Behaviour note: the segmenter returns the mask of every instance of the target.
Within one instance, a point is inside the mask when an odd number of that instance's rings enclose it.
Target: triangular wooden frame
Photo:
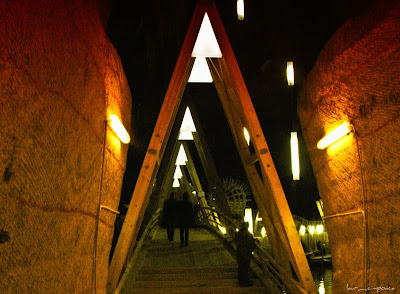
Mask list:
[[[290,264],[291,264],[301,285],[294,292],[311,293],[317,293],[308,263],[282,187],[266,141],[248,91],[216,7],[212,0],[200,0],[197,5],[190,24],[163,102],[157,122],[145,156],[119,238],[112,259],[109,270],[108,289],[115,289],[117,285],[127,258],[135,243],[140,226],[167,143],[194,60],[191,56],[199,29],[206,12],[208,15],[222,53],[223,58],[207,59],[217,91],[233,134],[237,147],[253,193],[273,248],[275,258],[287,272],[291,273]],[[246,127],[250,134],[255,153],[251,154],[243,135],[243,127]],[[255,163],[259,163],[260,174],[257,170]]]

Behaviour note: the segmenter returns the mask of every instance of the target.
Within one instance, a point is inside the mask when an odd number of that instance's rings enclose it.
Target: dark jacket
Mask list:
[[[192,225],[194,220],[192,204],[188,201],[186,200],[181,200],[183,201],[179,201],[177,205],[177,211],[178,221],[179,225],[184,226],[190,226]]]
[[[240,258],[246,258],[250,259],[251,255],[254,250],[256,245],[253,236],[248,230],[247,228],[242,228],[237,232],[236,236],[237,252],[237,257]]]
[[[163,219],[167,225],[174,225],[176,216],[177,202],[176,200],[172,198],[173,199],[169,198],[171,199],[166,200],[164,204],[163,213]]]

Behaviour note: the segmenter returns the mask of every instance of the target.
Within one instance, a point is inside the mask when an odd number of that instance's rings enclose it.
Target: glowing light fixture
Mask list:
[[[226,234],[226,228],[221,226],[220,229],[223,234]]]
[[[179,151],[177,156],[176,165],[186,165],[187,157],[182,144],[181,143]]]
[[[322,219],[324,219],[323,207],[323,203],[321,199],[319,200],[317,200],[316,203],[318,210]]]
[[[113,130],[117,135],[121,142],[127,144],[130,142],[130,137],[128,133],[119,119],[115,114],[110,114],[109,117],[110,125]]]
[[[248,229],[252,234],[253,232],[253,224],[252,209],[250,208],[245,208],[245,212],[244,221],[249,223],[249,227]]]
[[[319,284],[318,290],[318,294],[325,294],[325,289],[324,282],[322,279]]]
[[[174,178],[174,179],[172,187],[176,188],[180,187],[180,184],[178,178]]]
[[[244,127],[243,129],[244,133],[244,136],[246,141],[249,147],[250,143],[250,135],[247,129]]]
[[[341,125],[329,133],[317,143],[317,148],[321,149],[325,149],[326,148],[330,145],[337,141],[352,131],[353,128],[352,125],[346,122]]]
[[[213,81],[206,59],[206,57],[196,57],[192,69],[191,73],[188,80],[188,83],[212,83]]]
[[[300,230],[300,235],[303,235],[301,236],[305,235],[305,233],[306,229],[304,225],[302,225],[301,224],[300,228],[299,232]]]
[[[238,20],[243,20],[244,18],[244,0],[237,0],[237,10]]]
[[[315,226],[309,226],[308,228],[310,235],[313,235],[315,232]]]
[[[287,77],[288,85],[291,86],[295,85],[294,84],[294,70],[293,61],[288,61],[287,64],[287,71],[286,69]]]
[[[261,232],[262,237],[265,237],[266,236],[266,232],[265,227],[262,227]]]
[[[192,57],[200,57],[198,56],[207,57],[213,57],[218,58],[223,57],[218,43],[215,35],[210,21],[207,13],[205,13],[198,35],[192,53]]]
[[[323,231],[323,226],[324,225],[320,224],[316,226],[316,230],[317,234],[321,234]]]
[[[299,155],[298,140],[297,136],[297,132],[291,132],[291,154],[292,168],[293,180],[300,180],[300,172]]]
[[[182,178],[183,175],[179,165],[176,165],[176,167],[173,178],[176,179]]]

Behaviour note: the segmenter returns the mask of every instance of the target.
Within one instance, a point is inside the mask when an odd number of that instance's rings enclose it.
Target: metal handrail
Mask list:
[[[253,253],[253,261],[262,271],[266,278],[272,279],[281,291],[286,291],[286,293],[307,293],[307,292],[298,281],[293,278],[292,273],[290,273],[285,269],[262,247],[256,242],[256,248]],[[210,227],[219,234],[217,235],[225,240],[230,239],[229,243],[236,252],[236,246],[234,243],[234,235],[239,227],[236,222],[224,214],[213,208],[207,207],[201,207],[198,211],[204,211],[203,216],[213,216],[213,219],[204,217],[198,220],[203,226]],[[220,229],[220,227],[226,227],[226,231],[224,234]],[[215,215],[217,215],[217,220],[215,216]]]

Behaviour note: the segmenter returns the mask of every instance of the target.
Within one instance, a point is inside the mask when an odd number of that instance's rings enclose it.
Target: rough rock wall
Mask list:
[[[100,204],[117,211],[126,159],[127,145],[121,144],[114,133],[105,123],[109,113],[117,114],[129,131],[130,124],[131,97],[119,57],[104,32],[104,18],[100,18],[97,0],[74,0],[68,1],[54,0],[0,1],[0,218],[0,293],[95,293],[105,293],[109,255],[113,233],[115,214],[105,209],[100,209]]]
[[[304,135],[324,207],[325,220],[331,244],[334,272],[334,293],[348,293],[348,288],[385,287],[400,289],[400,105],[400,1],[377,1],[368,14],[348,20],[334,35],[324,48],[299,95],[298,110]],[[355,131],[323,151],[316,148],[317,143],[327,132],[346,121],[353,124]]]

